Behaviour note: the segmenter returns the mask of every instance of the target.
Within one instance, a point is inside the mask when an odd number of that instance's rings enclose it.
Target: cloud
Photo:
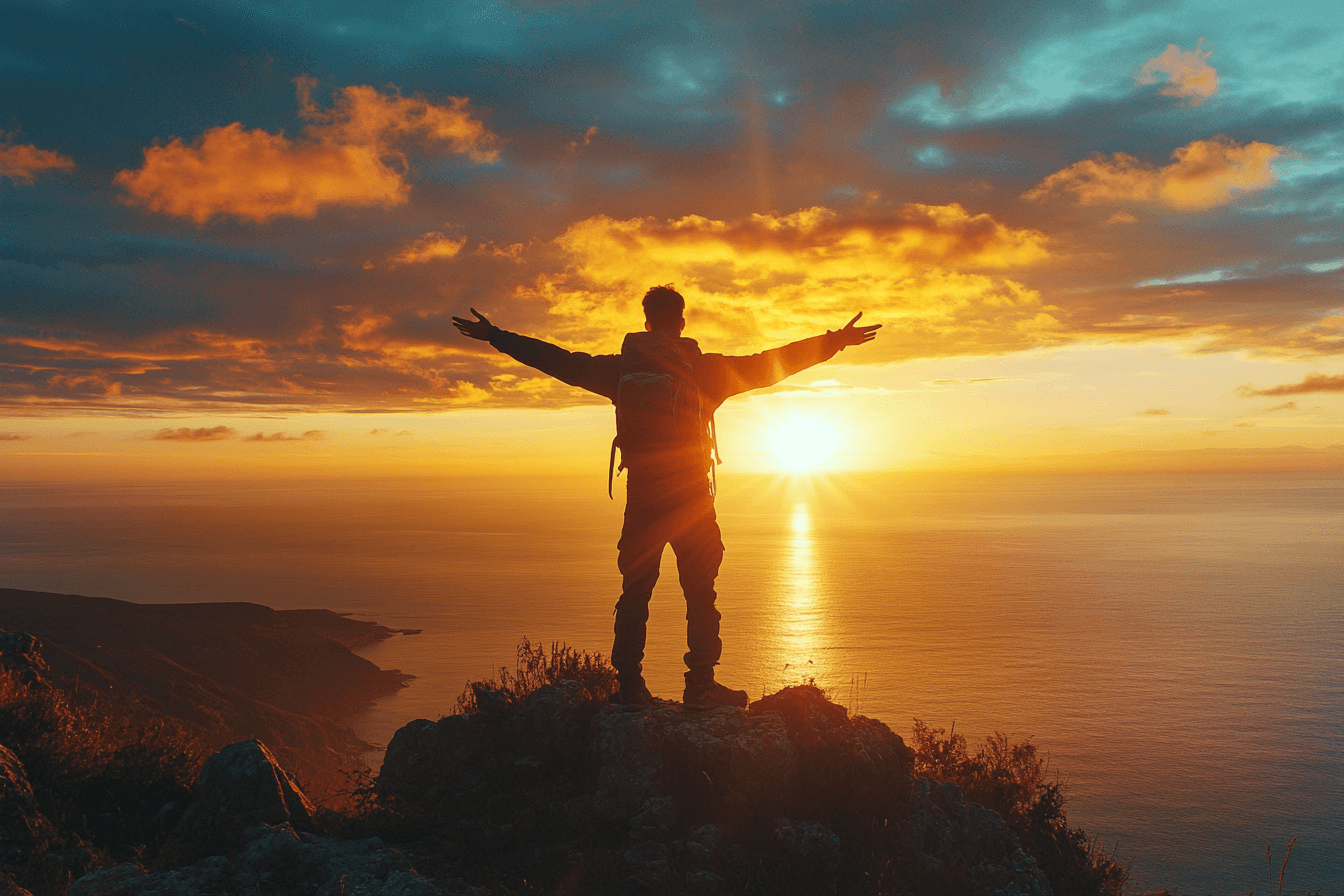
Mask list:
[[[1284,147],[1262,142],[1238,144],[1224,136],[1208,140],[1197,140],[1175,150],[1172,155],[1174,161],[1165,167],[1155,168],[1126,153],[1117,153],[1109,157],[1099,155],[1078,162],[1047,177],[1022,197],[1031,200],[1041,200],[1058,193],[1073,193],[1083,205],[1122,201],[1156,202],[1178,209],[1197,210],[1225,204],[1241,194],[1266,188],[1275,181],[1271,163],[1284,151]]]
[[[422,263],[434,260],[448,259],[457,255],[466,243],[466,238],[452,239],[439,232],[431,232],[410,244],[390,260],[393,265]]]
[[[492,242],[483,242],[476,247],[475,254],[488,257],[512,261],[516,263],[522,263],[525,246],[521,243],[514,243],[505,247],[501,247]]]
[[[1275,406],[1269,409],[1270,412],[1284,410],[1298,410],[1298,406],[1296,402],[1290,401]]]
[[[1166,408],[1149,408],[1135,413],[1136,416],[1170,416],[1170,410]]]
[[[278,432],[267,435],[261,431],[242,440],[246,442],[280,442],[325,440],[325,431],[317,430],[310,430],[298,436],[291,436],[285,432]]]
[[[74,170],[76,166],[72,160],[55,152],[38,148],[31,144],[10,144],[0,132],[0,177],[9,177],[13,182],[32,183],[38,175],[49,172]]]
[[[971,214],[959,205],[936,206],[912,204],[869,216],[843,215],[819,206],[784,215],[761,213],[730,222],[694,215],[672,220],[641,218],[618,220],[601,214],[572,224],[554,243],[569,263],[561,272],[540,274],[517,298],[543,302],[548,307],[552,332],[580,345],[608,351],[640,317],[639,300],[650,284],[673,282],[684,295],[697,337],[712,340],[715,350],[759,349],[839,326],[861,309],[871,321],[890,325],[862,360],[1008,350],[1049,340],[1060,325],[1035,291],[990,271],[1017,268],[1047,257],[1046,238],[1038,231],[1007,226],[986,214]]]
[[[30,435],[22,433],[0,432],[0,441],[19,441],[31,439]]]
[[[583,136],[581,143],[578,141],[572,141],[566,144],[566,150],[571,154],[576,152],[581,146],[588,147],[599,132],[598,126],[593,125],[586,130]]]
[[[301,117],[309,122],[299,140],[257,129],[246,131],[239,122],[210,129],[189,146],[176,138],[166,145],[145,148],[142,168],[118,172],[113,181],[127,191],[126,202],[202,224],[219,214],[261,222],[280,216],[313,217],[322,206],[394,206],[406,202],[410,188],[405,178],[410,167],[403,149],[410,143],[445,147],[478,163],[497,160],[496,137],[470,112],[466,98],[451,97],[442,106],[421,98],[381,93],[366,85],[338,89],[333,109],[322,109],[312,102],[313,78],[297,78]]]
[[[982,377],[980,378],[941,379],[930,381],[930,385],[959,385],[976,384],[1003,381],[1007,379],[1006,377]]]
[[[1212,52],[1202,50],[1202,37],[1192,51],[1183,51],[1174,44],[1170,44],[1161,54],[1145,62],[1137,79],[1138,84],[1154,84],[1157,80],[1158,73],[1167,75],[1167,84],[1160,92],[1165,95],[1186,97],[1196,106],[1219,90],[1217,70],[1206,62]]]
[[[1344,375],[1307,374],[1301,383],[1282,385],[1260,390],[1245,386],[1239,387],[1238,391],[1243,397],[1262,396],[1281,396],[1325,392],[1344,392]],[[1287,404],[1279,407],[1286,408]]]
[[[158,431],[150,437],[154,440],[187,441],[210,441],[230,439],[236,435],[236,430],[227,426],[220,425],[209,428],[194,428],[182,427],[177,429],[165,428]]]

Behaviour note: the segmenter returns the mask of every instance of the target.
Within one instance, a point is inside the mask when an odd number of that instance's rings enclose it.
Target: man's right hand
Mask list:
[[[469,310],[477,319],[473,321],[453,316],[452,320],[455,327],[464,335],[477,340],[488,341],[491,333],[495,328],[490,321],[473,308]]]

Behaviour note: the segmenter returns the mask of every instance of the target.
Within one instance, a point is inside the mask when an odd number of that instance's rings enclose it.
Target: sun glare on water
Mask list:
[[[834,466],[841,446],[839,437],[833,424],[812,417],[790,417],[779,422],[768,432],[766,446],[773,457],[774,465],[782,472],[801,474],[827,470]]]

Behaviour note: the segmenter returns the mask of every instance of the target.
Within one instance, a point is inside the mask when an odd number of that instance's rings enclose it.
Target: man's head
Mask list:
[[[684,315],[685,299],[670,285],[656,286],[648,290],[642,302],[646,320],[646,330],[668,332],[679,336],[685,325]]]

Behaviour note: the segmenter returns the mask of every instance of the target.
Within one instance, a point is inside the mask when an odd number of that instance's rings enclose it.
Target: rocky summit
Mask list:
[[[412,722],[396,733],[376,785],[384,806],[423,829],[467,873],[506,866],[562,892],[708,893],[875,893],[1048,894],[1051,886],[998,814],[966,802],[956,785],[912,778],[912,755],[901,738],[879,721],[849,715],[814,687],[792,687],[741,709],[726,707],[697,712],[664,700],[638,711],[586,701],[578,682],[561,682],[513,702],[478,685],[475,714]]]
[[[956,785],[912,777],[912,756],[904,741],[879,721],[850,715],[813,687],[792,687],[743,709],[725,707],[696,712],[664,700],[637,711],[589,699],[578,682],[566,681],[517,697],[477,684],[476,713],[410,722],[395,735],[360,823],[336,825],[312,806],[262,743],[233,744],[210,759],[157,864],[124,863],[89,873],[71,885],[68,896],[186,896],[190,894],[348,894],[402,896],[528,893],[728,894],[880,893],[1048,896],[1052,888],[998,814],[967,802]]]

